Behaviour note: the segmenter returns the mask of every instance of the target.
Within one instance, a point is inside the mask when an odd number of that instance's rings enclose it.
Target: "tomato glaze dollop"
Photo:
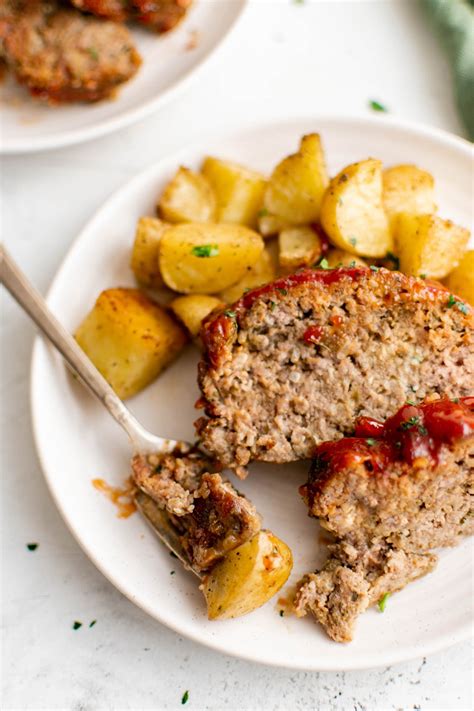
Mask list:
[[[407,403],[383,423],[372,418],[360,417],[356,422],[355,437],[345,437],[337,441],[325,442],[316,447],[307,484],[300,487],[300,492],[305,499],[312,498],[322,491],[324,484],[332,475],[352,467],[363,465],[369,473],[381,473],[395,462],[405,463],[415,468],[419,466],[435,466],[439,459],[439,453],[443,445],[449,444],[474,434],[474,397],[467,397],[453,400],[445,398],[425,402],[415,405]]]

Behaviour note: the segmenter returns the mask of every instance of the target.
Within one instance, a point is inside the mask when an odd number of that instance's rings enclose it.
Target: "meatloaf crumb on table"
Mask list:
[[[193,0],[71,0],[72,4],[78,9],[106,18],[117,21],[135,21],[160,33],[164,33],[174,28],[179,21],[183,18],[192,1]]]
[[[137,454],[132,461],[133,478],[138,487],[156,502],[159,507],[166,512],[179,534],[181,543],[193,567],[200,570],[208,569],[228,552],[248,540],[260,530],[261,522],[255,507],[216,471],[212,461],[194,448],[187,452],[175,452],[171,454],[143,456]]]
[[[247,293],[233,306],[208,318],[203,325],[202,336],[205,349],[198,376],[205,416],[195,423],[203,446],[224,465],[245,476],[245,467],[252,459],[279,463],[310,458],[316,445],[323,441],[337,439],[351,432],[356,417],[363,415],[385,419],[410,397],[421,401],[428,393],[457,397],[472,394],[474,379],[473,312],[467,305],[453,299],[443,287],[396,272],[374,268],[308,269]]]
[[[33,96],[53,104],[82,101],[93,102],[112,96],[117,88],[135,74],[141,62],[128,29],[123,25],[90,17],[63,6],[55,0],[44,2],[37,0],[0,0],[0,53],[20,84],[24,84]]]
[[[295,611],[300,617],[310,611],[332,639],[343,643],[351,640],[358,615],[385,595],[401,589],[409,582],[432,570],[438,559],[431,549],[456,545],[462,537],[474,534],[474,396],[453,402],[445,398],[425,402],[417,406],[406,404],[384,424],[363,417],[357,422],[355,436],[321,444],[316,449],[307,484],[299,489],[310,511],[335,538],[335,543],[329,546],[330,556],[322,570],[306,575],[299,584],[295,600]]]

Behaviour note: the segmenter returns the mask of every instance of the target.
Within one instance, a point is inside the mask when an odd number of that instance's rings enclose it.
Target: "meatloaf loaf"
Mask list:
[[[310,611],[334,640],[344,643],[352,639],[357,616],[386,595],[401,589],[410,581],[432,570],[437,560],[431,549],[456,545],[462,537],[474,534],[474,396],[454,402],[444,398],[425,402],[417,406],[406,404],[384,424],[363,417],[356,424],[356,436],[321,444],[316,449],[307,483],[300,490],[310,512],[334,537],[329,558],[322,570],[306,575],[299,584],[295,600],[295,610],[300,617]]]
[[[77,8],[104,18],[120,21],[134,21],[146,26],[160,33],[168,32],[183,18],[192,0],[71,0],[72,4]]]
[[[43,2],[36,0],[0,0],[0,43],[2,55],[20,83],[26,86],[33,96],[51,103],[81,102],[94,102],[111,96],[119,85],[131,78],[136,72],[141,62],[128,30],[121,24],[84,16],[72,9],[64,8],[54,0]]]
[[[132,461],[133,478],[138,487],[156,502],[161,509],[166,512],[179,535],[180,541],[193,567],[200,570],[206,570],[227,553],[248,540],[260,530],[261,522],[255,507],[215,470],[213,463],[201,453],[194,449],[186,452],[177,451],[172,454],[143,456],[137,454]]]
[[[195,423],[204,447],[225,465],[245,476],[245,467],[252,459],[280,463],[311,457],[317,443],[338,438],[351,432],[355,418],[361,415],[382,418],[389,416],[409,398],[420,400],[430,393],[457,397],[472,394],[474,390],[474,320],[472,309],[440,286],[384,269],[350,268],[305,270],[248,293],[232,307],[210,317],[203,325],[202,336],[205,349],[198,376],[202,397],[199,402],[207,415]]]

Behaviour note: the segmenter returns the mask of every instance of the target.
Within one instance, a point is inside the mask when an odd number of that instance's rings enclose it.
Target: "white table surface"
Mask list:
[[[280,670],[252,664],[221,655],[182,638],[150,618],[121,596],[82,553],[55,509],[40,472],[32,438],[29,407],[29,364],[34,330],[12,301],[2,293],[2,323],[3,327],[1,412],[2,466],[2,571],[3,611],[2,680],[4,709],[179,709],[183,692],[189,690],[187,708],[237,711],[317,709],[467,709],[472,707],[471,647],[467,642],[431,657],[380,670],[345,673],[311,673]],[[65,253],[84,223],[105,198],[132,175],[179,146],[214,133],[258,120],[325,113],[364,114],[372,97],[387,105],[393,115],[437,126],[462,136],[451,93],[449,70],[415,0],[329,1],[302,4],[261,0],[251,5],[233,36],[193,85],[162,112],[137,125],[94,142],[59,151],[5,159],[2,168],[2,235],[13,255],[40,289],[45,291]],[[24,545],[33,540],[41,545],[31,553]],[[74,619],[86,623],[79,631],[71,630]]]

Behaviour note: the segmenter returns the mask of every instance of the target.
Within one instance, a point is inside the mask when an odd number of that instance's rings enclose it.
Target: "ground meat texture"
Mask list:
[[[331,270],[306,270],[246,294],[241,300],[224,312],[210,317],[204,324],[202,334],[205,349],[198,376],[205,416],[195,424],[204,446],[225,465],[245,475],[244,468],[252,459],[279,463],[309,458],[318,443],[338,438],[353,431],[355,417],[362,415],[385,418],[410,398],[421,400],[430,392],[456,397],[471,394],[474,389],[474,317],[470,307],[452,296],[440,286],[384,269],[342,268]]]
[[[216,471],[214,463],[196,450],[165,455],[135,456],[131,463],[135,483],[167,513],[170,521],[178,532],[181,543],[193,567],[200,570],[207,570],[228,552],[248,540],[260,530],[261,524],[260,518],[253,505]]]
[[[385,595],[401,589],[408,583],[433,569],[437,559],[431,549],[456,545],[464,536],[474,534],[474,398],[466,398],[458,402],[440,399],[425,402],[416,408],[417,414],[410,414],[410,406],[405,406],[384,424],[361,421],[355,431],[369,430],[371,437],[356,437],[322,444],[317,448],[307,483],[300,490],[312,516],[318,518],[322,526],[333,535],[335,543],[329,546],[330,556],[322,570],[309,574],[300,581],[295,601],[295,610],[300,617],[310,611],[335,641],[351,641],[358,615]]]
[[[112,96],[117,88],[135,74],[141,62],[128,29],[118,23],[99,20],[62,7],[56,1],[48,2],[12,0],[0,3],[0,39],[3,55],[18,81],[27,87],[33,96],[53,104],[73,102],[94,102]]]
[[[179,21],[183,18],[192,0],[75,0],[71,0],[72,4],[77,8],[104,18],[121,21],[134,21],[146,26],[160,33],[164,33],[174,28]]]

